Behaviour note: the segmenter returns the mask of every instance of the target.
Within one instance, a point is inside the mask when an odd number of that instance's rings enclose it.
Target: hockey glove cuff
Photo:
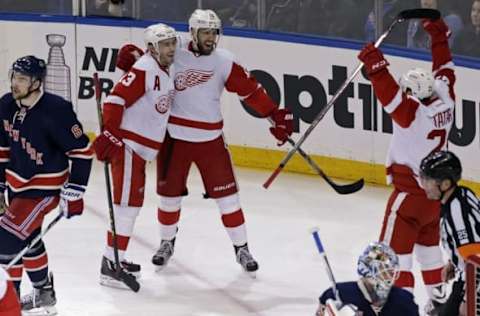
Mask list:
[[[83,200],[83,196],[85,191],[85,187],[77,184],[66,183],[62,188],[60,194],[60,201],[59,206],[61,211],[66,218],[70,218],[74,216],[81,215],[83,211],[84,205]]]
[[[451,32],[446,24],[443,20],[444,19],[440,19],[433,21],[428,19],[424,19],[422,22],[424,28],[427,33],[429,33],[432,39],[432,43],[442,42],[443,41],[447,41],[451,34]]]
[[[117,67],[125,72],[128,72],[133,65],[144,53],[141,49],[136,46],[132,44],[127,44],[123,46],[122,46],[118,53],[116,63],[116,67]]]
[[[93,143],[93,147],[99,161],[111,161],[113,157],[117,156],[123,149],[124,144],[120,135],[120,132],[114,129],[106,129],[99,135],[98,135]]]
[[[287,140],[289,136],[293,133],[293,114],[287,109],[275,109],[270,117],[275,124],[269,129],[271,133],[277,140],[277,145],[280,146],[284,144]]]
[[[384,57],[382,52],[371,43],[368,43],[362,50],[359,54],[358,57],[364,64],[365,69],[368,75],[370,76],[384,69],[386,69],[389,64],[387,60]]]

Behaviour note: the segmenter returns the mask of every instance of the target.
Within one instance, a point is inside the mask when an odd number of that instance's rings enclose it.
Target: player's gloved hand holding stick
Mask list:
[[[109,210],[110,223],[112,235],[114,255],[115,259],[116,275],[117,280],[122,282],[135,292],[138,292],[141,287],[134,276],[125,272],[121,267],[118,252],[117,238],[113,206],[112,194],[110,177],[108,165],[108,161],[116,154],[116,152],[123,148],[123,142],[120,146],[106,135],[105,135],[103,127],[103,121],[101,105],[101,91],[99,79],[97,73],[94,73],[93,80],[94,80],[98,119],[99,119],[100,129],[102,132],[99,137],[103,137],[98,142],[94,142],[95,152],[98,148],[102,152],[101,156],[107,161],[104,164],[104,173],[106,182],[107,198]],[[96,152],[98,158],[98,152]]]
[[[311,124],[300,138],[295,145],[286,155],[279,165],[266,182],[264,186],[268,186],[283,169],[288,162],[299,149],[306,139],[311,133],[316,126],[323,118],[329,109],[333,106],[335,102],[346,88],[348,85],[356,76],[360,71],[364,64],[361,62],[352,73],[340,87],[335,94],[330,100],[325,107],[323,107]],[[399,13],[394,21],[390,25],[386,31],[378,38],[374,45],[375,47],[379,47],[396,25],[410,19],[421,19],[438,20],[441,15],[438,10],[430,9],[411,9],[409,10],[405,10]],[[433,38],[431,42],[434,42]],[[433,23],[438,23],[434,21]]]

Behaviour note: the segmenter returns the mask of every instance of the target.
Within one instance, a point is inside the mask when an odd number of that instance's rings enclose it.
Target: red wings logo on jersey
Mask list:
[[[206,82],[212,77],[214,73],[213,71],[209,71],[197,70],[189,69],[184,72],[180,72],[176,75],[175,80],[175,87],[177,91],[182,91],[187,88],[195,86]]]
[[[174,90],[169,90],[168,94],[160,96],[155,104],[155,107],[157,111],[161,114],[165,114],[171,107],[176,91]]]

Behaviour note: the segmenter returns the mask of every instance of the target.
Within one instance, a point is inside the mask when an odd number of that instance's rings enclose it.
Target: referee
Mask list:
[[[429,199],[441,201],[442,206],[440,224],[443,245],[450,258],[449,262],[442,271],[442,278],[446,282],[456,277],[452,288],[452,292],[448,300],[443,306],[439,307],[433,315],[447,316],[466,315],[465,297],[465,276],[463,272],[465,267],[465,260],[472,255],[480,254],[480,218],[479,201],[475,194],[468,188],[457,184],[461,177],[462,168],[460,161],[456,155],[448,151],[439,151],[430,154],[422,160],[420,168],[420,177],[421,183]]]

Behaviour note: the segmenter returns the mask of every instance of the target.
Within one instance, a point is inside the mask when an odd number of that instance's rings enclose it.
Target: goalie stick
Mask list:
[[[116,228],[113,207],[111,184],[109,170],[107,161],[104,164],[104,173],[106,184],[107,198],[109,211],[110,227],[112,234],[112,238],[114,254],[116,274],[116,279],[122,282],[127,286],[134,292],[139,292],[140,286],[138,282],[134,276],[126,272],[121,268],[118,251]],[[94,72],[93,77],[98,118],[101,131],[103,128],[103,121],[101,103],[101,89],[98,74]]]
[[[363,66],[363,62],[360,62],[352,74],[347,78],[327,104],[323,107],[307,129],[294,146],[286,155],[279,165],[263,185],[268,187],[283,169],[288,162],[299,149],[300,147],[318,124],[323,118],[328,111],[343,92],[351,81],[353,80],[360,71]],[[434,20],[440,18],[441,15],[439,11],[434,9],[426,9],[420,8],[418,9],[413,9],[401,11],[387,29],[377,40],[374,45],[375,47],[379,47],[381,44],[387,37],[396,25],[410,19],[429,19]]]

